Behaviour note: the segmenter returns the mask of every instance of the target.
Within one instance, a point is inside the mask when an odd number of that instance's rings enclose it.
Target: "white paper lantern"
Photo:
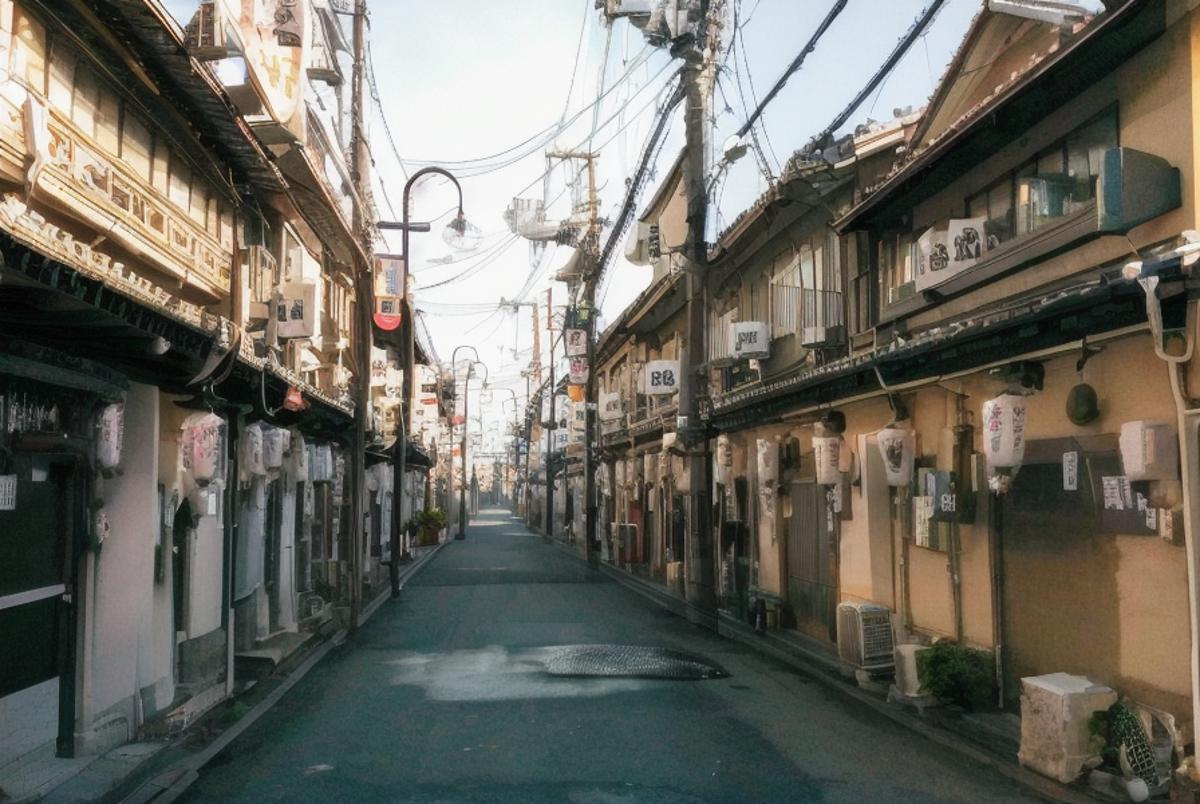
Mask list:
[[[1173,427],[1169,423],[1152,421],[1134,421],[1122,423],[1119,439],[1119,444],[1124,474],[1131,481],[1158,481],[1175,479],[1178,475],[1178,444]]]
[[[309,478],[309,451],[308,446],[299,430],[292,430],[291,435],[288,455],[292,474],[297,482],[307,482]]]
[[[843,440],[840,436],[835,435],[831,436],[815,436],[812,441],[815,455],[815,463],[817,484],[825,485],[834,485],[840,482],[842,461],[841,456],[843,449]]]
[[[196,485],[202,487],[218,479],[224,446],[224,420],[215,414],[209,412],[193,414],[186,418],[181,428],[181,456],[184,471],[190,474]]]
[[[757,474],[760,487],[764,485],[775,485],[778,481],[778,463],[779,443],[773,439],[757,439]]]
[[[614,478],[615,485],[619,488],[624,488],[626,481],[626,462],[622,460],[615,461],[614,469],[615,479]]]
[[[1023,395],[1006,393],[984,403],[982,410],[982,429],[984,453],[989,469],[1015,469],[1020,467],[1023,460],[1025,444],[1026,400]]]
[[[888,485],[892,487],[907,487],[912,482],[915,453],[915,433],[910,429],[894,426],[890,426],[878,432],[876,436],[878,446],[883,462]]]
[[[264,467],[268,470],[278,469],[282,466],[285,447],[285,435],[287,431],[280,428],[264,425],[262,429],[263,447],[262,454]]]
[[[326,444],[310,445],[312,451],[309,457],[309,473],[311,482],[327,482],[333,479],[333,460],[330,445]]]
[[[670,461],[670,470],[674,488],[677,493],[687,494],[691,494],[691,482],[690,469],[684,456],[676,455],[672,454]]]
[[[96,457],[98,465],[102,470],[113,469],[119,465],[123,446],[124,416],[124,402],[118,402],[106,406],[100,413],[97,424],[98,434],[96,446]]]
[[[240,442],[239,457],[241,464],[242,474],[257,476],[265,475],[266,471],[264,460],[264,441],[262,427],[256,423],[244,428]]]
[[[775,518],[776,489],[778,482],[779,443],[773,439],[757,439],[757,489],[759,500],[760,522],[773,523]]]
[[[658,461],[657,454],[653,453],[645,453],[642,457],[644,482],[648,483],[652,483],[656,482],[656,476],[658,469]]]

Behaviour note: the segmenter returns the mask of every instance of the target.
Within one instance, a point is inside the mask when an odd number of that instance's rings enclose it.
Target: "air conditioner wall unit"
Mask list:
[[[884,670],[894,667],[894,649],[890,609],[874,604],[847,602],[837,605],[837,638],[839,657],[848,664],[858,669],[873,671]]]

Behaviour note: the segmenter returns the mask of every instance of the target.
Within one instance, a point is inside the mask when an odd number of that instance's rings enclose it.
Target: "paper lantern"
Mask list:
[[[282,468],[283,457],[286,446],[285,439],[287,431],[280,428],[269,426],[262,426],[263,448],[263,462],[265,469],[270,470]]]
[[[907,487],[912,482],[915,453],[915,435],[912,430],[893,425],[878,432],[876,436],[878,446],[883,462],[888,485],[892,487]]]
[[[1119,439],[1119,444],[1124,474],[1131,481],[1158,481],[1175,479],[1178,474],[1178,444],[1173,427],[1166,422],[1146,421],[1134,421],[1122,423]]]
[[[331,448],[327,443],[320,445],[311,445],[312,452],[309,457],[309,473],[311,482],[327,482],[333,480],[333,460]]]
[[[240,442],[239,457],[241,462],[242,474],[258,476],[265,475],[266,471],[264,460],[264,441],[262,427],[256,423],[244,428]]]
[[[625,466],[625,461],[617,460],[614,465],[614,480],[616,487],[621,488],[625,486],[626,475]]]
[[[309,450],[302,434],[297,428],[290,432],[291,436],[288,454],[291,472],[297,482],[307,482],[309,478]]]
[[[841,479],[841,455],[843,447],[843,441],[841,436],[814,436],[812,443],[814,448],[816,476],[817,482],[822,485],[833,485],[839,483]]]
[[[658,469],[658,461],[657,454],[647,452],[642,456],[643,472],[644,481],[647,483],[652,483],[656,482],[656,476]]]
[[[775,522],[776,488],[778,482],[779,454],[779,443],[773,439],[757,439],[757,489],[759,501],[760,522],[771,523]]]
[[[676,455],[671,455],[670,464],[670,471],[675,492],[683,494],[691,494],[691,477],[690,468],[684,456]]]
[[[181,455],[184,472],[189,473],[197,486],[204,486],[218,479],[222,464],[221,459],[224,448],[224,419],[210,412],[193,414],[186,418],[182,426]]]
[[[109,404],[102,410],[98,418],[97,425],[96,459],[99,466],[102,470],[113,469],[119,465],[123,446],[124,416],[124,402]]]
[[[1024,396],[1006,393],[984,403],[982,411],[983,442],[984,452],[989,469],[1018,469],[1022,463],[1025,445],[1026,401]]]
[[[757,474],[760,487],[767,485],[775,485],[778,480],[778,466],[779,444],[773,439],[757,439]]]

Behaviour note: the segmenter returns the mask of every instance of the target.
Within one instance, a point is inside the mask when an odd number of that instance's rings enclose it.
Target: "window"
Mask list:
[[[897,233],[893,232],[884,235],[880,240],[878,246],[878,260],[881,274],[890,288],[898,288],[914,280],[913,267],[913,238],[910,232]]]
[[[1058,219],[1076,212],[1095,197],[1095,187],[1105,151],[1118,145],[1116,107],[1110,107],[1018,168],[1013,175],[1005,177],[987,189],[967,199],[967,214],[971,217],[986,217],[985,234],[990,249],[1014,237],[1030,233]]]
[[[164,141],[156,140],[154,147],[152,182],[153,187],[164,194],[168,192],[171,158],[169,150]]]
[[[94,136],[99,102],[99,84],[93,72],[85,66],[79,64],[76,68],[73,89],[71,111],[71,120],[81,131],[90,136]]]
[[[190,203],[188,207],[188,211],[190,216],[194,222],[203,228],[207,228],[208,194],[206,189],[200,182],[194,182],[190,194]]]
[[[168,198],[181,209],[189,210],[190,198],[191,172],[187,165],[176,155],[172,154],[169,161],[170,167],[168,190]]]
[[[46,35],[44,27],[19,6],[13,9],[13,48],[11,74],[29,89],[39,95],[46,94]]]
[[[302,247],[298,239],[290,229],[285,228],[282,232],[282,273],[284,278],[289,280],[301,278],[303,272],[301,251]]]
[[[149,129],[137,115],[127,112],[124,117],[121,139],[120,155],[137,176],[147,181],[151,180],[153,141]]]
[[[120,101],[114,93],[101,84],[99,88],[94,136],[98,145],[110,154],[115,155],[119,153],[120,121]]]
[[[75,78],[76,52],[56,41],[52,47],[51,52],[48,97],[51,104],[66,116],[70,117]]]
[[[1013,178],[1010,174],[990,188],[968,199],[967,208],[968,218],[985,218],[984,230],[988,250],[1012,238],[1013,234],[1012,194]]]

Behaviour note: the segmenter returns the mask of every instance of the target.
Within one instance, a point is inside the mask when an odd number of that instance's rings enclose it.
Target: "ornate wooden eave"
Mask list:
[[[103,59],[111,69],[128,77],[122,84],[149,109],[171,110],[178,113],[155,116],[160,125],[169,125],[178,132],[185,130],[232,170],[235,183],[250,191],[273,193],[286,191],[287,183],[269,155],[234,106],[224,89],[209,69],[187,53],[181,29],[157,0],[96,0],[86,6],[81,0],[30,0],[50,16],[56,18],[89,48],[93,56]],[[229,175],[215,163],[208,172],[227,182]]]

